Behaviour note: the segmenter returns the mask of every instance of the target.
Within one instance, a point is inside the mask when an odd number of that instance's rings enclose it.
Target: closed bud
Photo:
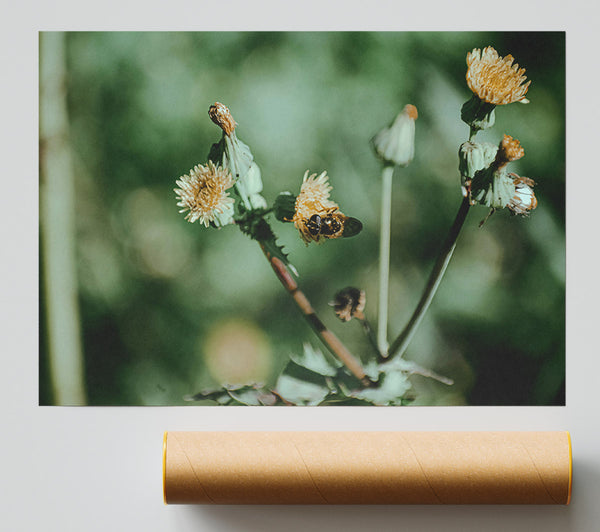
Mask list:
[[[208,114],[212,121],[221,128],[226,135],[231,135],[235,129],[236,125],[237,125],[228,108],[220,102],[215,102],[209,109]]]
[[[209,160],[215,161],[224,167],[229,169],[235,182],[235,188],[242,204],[237,206],[239,211],[246,211],[265,208],[267,203],[260,193],[263,187],[260,170],[254,159],[249,147],[237,137],[235,129],[236,124],[228,108],[218,102],[209,108],[209,117],[222,129],[223,133],[220,142],[213,144],[208,156]]]
[[[248,171],[244,180],[246,191],[250,203],[253,209],[265,208],[267,207],[267,203],[263,196],[259,193],[263,191],[263,186],[260,169],[256,162],[253,162],[248,170]]]
[[[477,172],[486,169],[494,162],[498,147],[489,143],[475,143],[470,141],[462,144],[459,150],[459,169],[461,176],[461,183],[463,190],[463,196],[467,196],[470,189],[471,183]]]
[[[515,184],[505,169],[499,169],[493,167],[477,172],[475,177],[472,182],[471,191],[471,204],[477,203],[494,209],[505,208],[515,195]]]
[[[373,137],[372,142],[373,147],[378,157],[383,160],[384,164],[389,165],[407,166],[411,162],[414,157],[415,123],[418,116],[417,108],[409,103],[389,127],[383,129]]]
[[[295,212],[296,196],[295,196],[289,192],[281,192],[275,200],[273,208],[276,219],[283,222],[292,222]]]
[[[537,201],[532,189],[534,183],[530,178],[521,177],[507,170],[508,164],[519,159],[524,156],[524,151],[519,141],[508,135],[504,135],[493,157],[491,149],[487,148],[484,158],[487,162],[491,156],[493,159],[486,168],[476,171],[472,179],[470,190],[471,203],[484,205],[493,209],[503,208],[507,207],[516,214],[526,214],[537,206]],[[469,148],[465,147],[464,153],[468,152]],[[463,147],[461,147],[461,159],[463,154]],[[472,161],[475,161],[475,157],[471,156]]]

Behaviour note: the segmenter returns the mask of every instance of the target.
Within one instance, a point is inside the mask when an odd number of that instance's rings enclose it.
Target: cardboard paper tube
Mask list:
[[[164,437],[163,476],[165,503],[196,504],[568,504],[570,499],[572,470],[571,446],[569,432],[167,432]]]

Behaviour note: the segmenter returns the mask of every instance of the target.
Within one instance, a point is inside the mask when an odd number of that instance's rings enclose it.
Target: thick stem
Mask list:
[[[394,167],[389,164],[383,167],[382,176],[381,215],[380,240],[379,273],[379,307],[378,318],[377,341],[378,349],[385,357],[389,346],[387,338],[389,277],[390,247],[391,211],[392,183],[392,178]]]
[[[279,259],[270,255],[261,244],[262,250],[279,280],[290,295],[302,313],[308,323],[331,353],[344,363],[353,375],[362,382],[365,387],[371,386],[372,383],[365,373],[359,361],[345,346],[337,337],[335,334],[328,329],[316,314],[312,306],[291,275],[284,263]]]
[[[468,213],[470,206],[469,199],[464,197],[452,226],[441,250],[420,300],[410,320],[402,332],[390,347],[388,356],[402,356],[406,350],[419,324],[427,311],[441,281],[455,249],[458,236]]]
[[[84,365],[80,334],[80,324],[77,293],[77,280],[75,246],[75,184],[68,133],[68,120],[65,89],[66,67],[64,33],[41,33],[40,104],[40,138],[42,147],[40,157],[41,184],[40,189],[40,209],[42,245],[41,251],[44,267],[45,302],[48,327],[48,347],[50,378],[52,385],[54,403],[58,405],[82,405],[86,403],[86,394],[84,380]]]

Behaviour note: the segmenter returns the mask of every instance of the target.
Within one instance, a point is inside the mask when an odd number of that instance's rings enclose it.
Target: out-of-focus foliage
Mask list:
[[[521,141],[526,156],[513,165],[517,173],[535,179],[538,208],[526,219],[499,212],[478,228],[488,210],[478,206],[472,208],[444,280],[405,357],[455,380],[451,386],[417,376],[411,377],[415,404],[564,404],[565,351],[565,34],[561,33],[96,33],[67,34],[68,71],[67,90],[71,141],[76,177],[79,295],[89,404],[104,405],[185,404],[184,396],[226,384],[247,394],[253,387],[238,386],[259,382],[272,389],[291,356],[302,356],[304,342],[318,342],[277,281],[258,246],[233,226],[217,230],[187,223],[176,207],[175,180],[198,163],[205,163],[210,146],[220,138],[220,130],[207,118],[208,107],[217,100],[229,107],[262,172],[263,195],[270,204],[285,189],[297,195],[305,170],[329,173],[334,201],[365,224],[359,236],[305,247],[292,224],[272,224],[300,274],[299,283],[329,327],[358,355],[367,360],[371,349],[358,323],[339,323],[328,303],[343,286],[361,286],[367,293],[366,316],[376,322],[380,162],[373,156],[368,140],[410,102],[418,108],[415,159],[407,169],[397,169],[394,178],[390,294],[390,335],[398,334],[410,316],[461,200],[457,150],[468,137],[468,128],[460,119],[460,107],[471,95],[465,81],[467,51],[491,45],[502,55],[512,54],[531,80],[528,105],[514,104],[496,109],[496,126],[479,134],[477,140],[497,143],[505,132]],[[51,404],[42,318],[40,361],[40,403]]]
[[[410,404],[413,399],[408,392],[412,386],[408,378],[414,374],[440,379],[438,375],[432,374],[410,361],[399,358],[380,364],[373,362],[364,365],[369,378],[378,385],[370,388],[365,388],[359,380],[350,373],[342,363],[324,354],[309,344],[305,344],[302,355],[293,355],[279,376],[273,388],[260,384],[231,386],[227,385],[219,389],[203,391],[185,398],[191,401],[202,401],[216,403],[220,405],[246,405],[250,406],[269,405],[304,405],[315,406],[319,405],[368,406],[394,406]]]

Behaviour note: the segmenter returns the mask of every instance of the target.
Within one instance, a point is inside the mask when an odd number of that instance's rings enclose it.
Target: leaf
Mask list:
[[[284,399],[294,404],[313,405],[319,404],[330,392],[330,388],[326,377],[291,360],[285,367],[279,377],[276,386],[276,392]]]
[[[227,391],[231,397],[240,404],[252,406],[259,406],[263,403],[258,399],[262,392],[256,389],[247,387],[239,390],[240,391],[232,390]]]
[[[220,142],[212,145],[208,158],[214,163],[229,169],[235,181],[235,188],[246,210],[266,207],[266,202],[260,194],[263,188],[260,169],[255,162],[250,147],[238,139],[235,131],[229,135],[223,134]]]
[[[318,406],[374,406],[374,402],[354,397],[348,396],[344,394],[336,393],[331,392]]]
[[[352,396],[357,398],[366,400],[378,405],[397,405],[401,404],[403,396],[411,387],[407,374],[402,371],[394,371],[386,373],[381,373],[380,382],[377,387],[367,388],[353,393]]]
[[[186,401],[213,401],[217,403],[222,405],[229,404],[232,399],[228,392],[226,388],[222,388],[216,390],[204,391],[191,395],[187,395],[182,398]]]
[[[286,376],[295,379],[304,381],[322,387],[327,390],[330,388],[327,383],[327,377],[298,364],[291,359],[284,368],[280,376]]]
[[[278,394],[285,400],[298,405],[318,405],[328,395],[329,389],[310,382],[295,378],[282,374],[278,379],[276,387]]]
[[[261,384],[247,384],[245,385],[226,385],[219,389],[203,391],[194,395],[183,397],[187,401],[213,401],[220,405],[243,405],[254,406],[267,405],[284,404],[283,399]]]
[[[249,146],[238,139],[234,130],[229,136],[224,133],[219,143],[213,144],[209,153],[208,159],[229,169],[235,180],[234,195],[238,201],[236,201],[236,222],[244,233],[261,243],[266,252],[272,257],[277,257],[297,275],[297,270],[290,262],[282,246],[277,244],[277,238],[269,224],[265,219],[267,203],[261,193],[263,186],[260,168],[255,162]]]
[[[290,359],[298,365],[309,369],[312,371],[324,376],[334,377],[338,374],[338,370],[342,365],[340,362],[330,357],[326,357],[321,350],[314,348],[309,344],[305,342],[303,353],[302,355],[291,355]]]

